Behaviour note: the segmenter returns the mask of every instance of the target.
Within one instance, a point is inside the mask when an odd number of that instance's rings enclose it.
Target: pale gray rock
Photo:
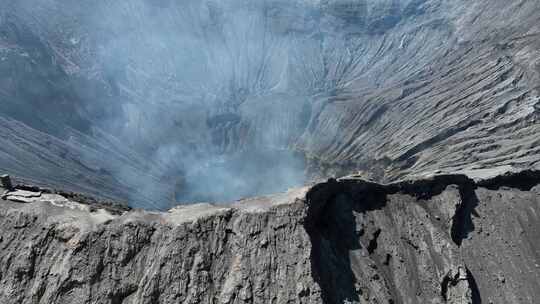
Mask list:
[[[0,298],[1,303],[276,303],[319,303],[320,291],[310,275],[309,237],[301,227],[306,208],[304,202],[298,199],[305,189],[279,197],[257,200],[228,207],[217,207],[206,205],[192,205],[160,213],[136,211],[117,216],[103,210],[74,209],[44,201],[22,204],[6,201],[1,202],[0,218],[2,229],[0,283],[1,287]]]

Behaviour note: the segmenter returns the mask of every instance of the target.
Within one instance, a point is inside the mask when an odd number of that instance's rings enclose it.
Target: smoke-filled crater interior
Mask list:
[[[166,209],[172,205],[194,202],[227,202],[249,196],[279,192],[306,183],[314,173],[307,169],[306,161],[319,158],[314,152],[318,143],[332,141],[340,126],[329,125],[314,138],[310,134],[313,123],[322,120],[317,114],[337,92],[345,92],[361,80],[365,84],[377,79],[368,77],[363,79],[366,67],[373,64],[364,60],[371,47],[365,42],[382,34],[412,14],[421,14],[413,8],[422,6],[422,1],[291,1],[269,0],[187,1],[151,0],[74,2],[54,0],[40,1],[39,6],[28,0],[11,3],[2,17],[3,39],[7,41],[23,41],[29,57],[40,61],[42,69],[26,81],[36,84],[24,94],[35,94],[17,101],[18,108],[8,110],[32,126],[72,142],[79,149],[78,162],[92,168],[133,190],[129,201],[135,207]],[[31,103],[42,108],[42,118],[25,119],[28,115],[22,107]],[[115,151],[115,159],[107,153],[94,155],[89,143],[106,151]],[[48,83],[56,82],[63,85],[40,88],[41,72]],[[62,121],[71,128],[58,127],[53,121]],[[49,100],[47,105],[33,100]],[[45,89],[50,96],[42,96]]]

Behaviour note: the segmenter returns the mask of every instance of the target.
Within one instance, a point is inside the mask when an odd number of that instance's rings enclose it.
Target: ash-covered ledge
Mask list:
[[[514,173],[481,184],[463,175],[446,175],[385,185],[348,177],[269,196],[251,198],[224,205],[200,204],[180,206],[165,212],[123,209],[71,198],[80,196],[25,186],[13,186],[0,202],[0,303],[322,303],[487,303],[504,299],[505,303],[525,303],[540,296],[540,249],[537,241],[540,234],[540,187],[536,185],[526,189],[514,186],[519,179],[535,180],[540,174],[532,172]]]
[[[72,207],[79,204],[78,208],[87,209],[90,211],[95,211],[99,209],[103,209],[113,214],[121,214],[127,211],[131,210],[127,203],[118,201],[108,200],[101,198],[96,198],[85,194],[60,190],[32,185],[16,183],[9,175],[5,174],[1,176],[0,194],[2,199],[22,203],[43,202],[47,202],[58,205],[68,205]]]
[[[213,215],[226,211],[234,210],[240,212],[255,213],[268,211],[273,207],[294,203],[298,201],[303,201],[310,187],[305,187],[289,189],[287,192],[270,195],[242,199],[232,203],[224,203],[220,204],[210,203],[197,203],[180,205],[164,211],[158,211],[138,209],[136,210],[129,207],[126,203],[109,200],[97,199],[81,193],[69,192],[24,184],[16,184],[14,187],[9,175],[2,175],[2,186],[0,187],[1,199],[9,202],[25,204],[48,204],[55,207],[63,207],[73,210],[78,210],[90,213],[100,211],[109,213],[113,216],[118,217],[124,215],[128,216],[132,213],[146,213],[154,215],[159,215],[165,219],[181,223],[195,220],[201,217]]]

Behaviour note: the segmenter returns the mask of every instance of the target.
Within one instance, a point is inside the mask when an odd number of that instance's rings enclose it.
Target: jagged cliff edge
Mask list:
[[[369,182],[352,177],[334,180],[272,196],[247,199],[227,206],[200,204],[175,208],[167,212],[154,212],[115,207],[72,194],[60,193],[24,186],[5,193],[0,203],[0,303],[354,303],[533,303],[540,294],[540,246],[537,241],[540,234],[540,171],[524,171],[475,182],[464,175],[446,175],[386,185]]]

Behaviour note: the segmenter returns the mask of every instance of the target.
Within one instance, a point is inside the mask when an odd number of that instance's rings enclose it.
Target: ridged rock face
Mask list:
[[[35,203],[25,204],[2,201],[0,220],[2,225],[0,284],[0,299],[2,303],[269,303],[320,303],[320,291],[311,276],[309,236],[302,227],[306,209],[303,201],[295,201],[296,197],[302,197],[301,190],[288,196],[254,200],[232,207],[215,207],[204,204],[175,209],[165,213],[130,212],[117,216],[100,209],[89,212],[88,206],[67,201],[50,194],[43,194]]]
[[[165,212],[124,211],[110,207],[102,209],[96,205],[75,202],[76,196],[63,196],[35,188],[26,188],[8,192],[0,202],[0,302],[5,303],[361,303],[532,303],[540,296],[539,246],[540,175],[536,172],[476,183],[464,176],[452,175],[388,185],[380,185],[353,178],[328,182],[278,195],[248,199],[229,206],[195,205],[181,207]]]
[[[183,201],[228,199],[264,192],[273,192],[304,182],[304,164],[308,179],[359,172],[376,180],[393,180],[440,171],[446,173],[463,172],[475,177],[539,166],[539,65],[537,56],[540,8],[537,1],[510,2],[499,0],[451,1],[431,0],[395,1],[186,1],[94,1],[87,3],[55,0],[6,2],[0,11],[2,72],[0,113],[3,127],[21,130],[1,142],[0,169],[39,182],[131,201],[140,206],[165,209],[175,197]],[[258,189],[267,179],[251,174],[257,163],[281,163],[290,170],[261,169],[282,183],[268,189]],[[231,196],[206,195],[195,186],[205,179],[209,185],[227,184]],[[59,149],[67,151],[66,165],[53,160]],[[265,158],[272,151],[289,152],[288,157]],[[31,151],[14,160],[17,150]],[[252,163],[237,162],[247,154]],[[48,141],[37,130],[56,138]],[[84,178],[64,178],[74,174]],[[223,161],[231,164],[222,169]]]
[[[422,12],[404,20],[383,35],[360,36],[357,51],[358,64],[347,75],[335,96],[321,99],[317,104],[316,113],[300,142],[302,148],[310,151],[325,164],[343,165],[344,171],[350,168],[357,168],[377,178],[391,179],[441,170],[446,172],[473,171],[484,168],[495,168],[500,171],[538,165],[538,63],[530,51],[538,49],[537,27],[538,3],[529,1],[518,4],[499,1],[484,1],[440,3],[436,1],[427,1],[420,6]]]

